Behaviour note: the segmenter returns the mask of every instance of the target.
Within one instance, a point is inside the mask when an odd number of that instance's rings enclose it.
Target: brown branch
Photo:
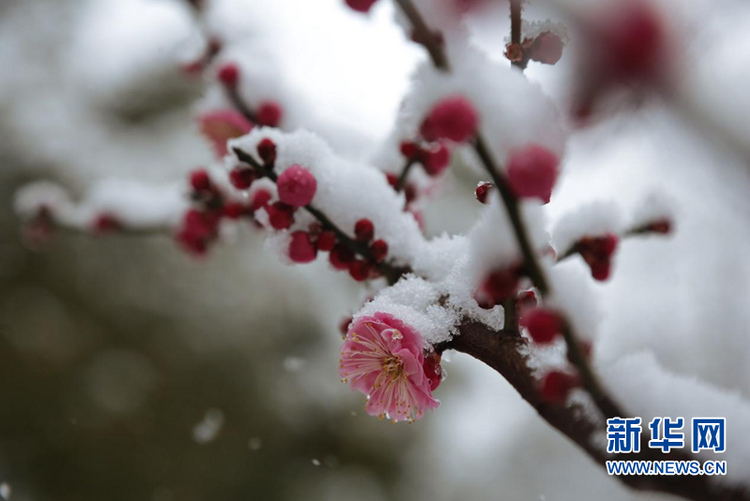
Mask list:
[[[598,463],[603,466],[607,460],[618,459],[613,455],[606,454],[604,421],[597,423],[587,419],[588,412],[577,404],[554,403],[543,400],[538,391],[538,381],[530,366],[527,354],[528,342],[516,332],[501,331],[497,332],[480,323],[467,321],[460,326],[460,334],[448,342],[436,347],[439,353],[449,348],[467,354],[483,362],[503,376],[514,388],[539,414],[546,422],[565,435]],[[640,476],[624,475],[616,478],[636,490],[663,492],[696,501],[750,501],[750,495],[746,490],[710,482],[710,476]],[[667,453],[648,447],[649,434],[645,429],[641,439],[641,452],[627,454],[627,460],[657,461],[670,460],[678,461],[697,460],[695,456],[676,451]],[[597,443],[594,439],[597,433],[601,434],[603,442]]]
[[[446,72],[450,72],[450,65],[443,45],[438,35],[430,29],[414,5],[411,0],[394,0],[406,16],[414,29],[414,40],[422,45],[426,48],[435,67]]]
[[[511,43],[520,46],[521,44],[522,10],[522,0],[510,0],[511,39]],[[519,68],[523,71],[527,63],[526,57],[519,60],[515,60],[511,62],[512,66]]]
[[[410,268],[398,267],[392,265],[387,262],[379,263],[376,262],[369,247],[365,244],[350,237],[343,231],[323,212],[308,203],[304,208],[320,222],[324,228],[334,232],[338,240],[353,252],[361,256],[368,261],[375,264],[377,268],[386,278],[391,285],[395,284],[404,274],[410,272]],[[277,184],[278,177],[274,170],[263,165],[256,160],[253,156],[242,150],[236,147],[232,150],[240,161],[249,165],[260,175],[269,179],[273,182]]]

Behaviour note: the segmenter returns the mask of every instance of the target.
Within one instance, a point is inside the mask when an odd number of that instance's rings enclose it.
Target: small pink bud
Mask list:
[[[327,230],[320,233],[316,242],[316,245],[319,251],[331,251],[336,244],[337,240],[336,234],[333,231]]]
[[[270,127],[278,127],[283,117],[283,109],[276,101],[267,101],[260,104],[257,111],[257,119],[259,124]]]
[[[392,173],[385,173],[388,184],[394,188],[394,190],[397,185],[398,181],[398,177],[396,174]]]
[[[478,201],[483,204],[488,204],[487,199],[492,188],[494,188],[494,184],[489,182],[481,182],[477,187],[475,191],[475,196]]]
[[[345,3],[352,9],[358,12],[366,13],[370,10],[377,0],[345,0]]]
[[[233,63],[226,63],[219,68],[218,73],[218,78],[221,83],[229,89],[234,90],[239,82],[239,78],[240,74],[239,69],[237,65]]]
[[[550,199],[552,190],[557,180],[559,160],[555,154],[539,145],[532,144],[511,152],[507,167],[508,182],[517,196],[521,198],[538,198],[547,203]]]
[[[564,403],[571,390],[580,386],[580,380],[577,376],[569,374],[565,372],[553,370],[545,375],[541,382],[540,389],[540,394],[543,399],[551,403],[560,404]]]
[[[439,386],[442,381],[441,355],[435,352],[425,353],[423,367],[424,373],[429,383],[430,391],[433,391]]]
[[[374,227],[373,222],[366,218],[362,218],[356,222],[354,231],[357,240],[361,242],[368,243],[373,239],[374,235]]]
[[[672,229],[672,222],[668,219],[662,219],[650,223],[647,227],[647,231],[652,233],[663,234],[669,234]]]
[[[288,229],[294,221],[294,212],[295,208],[288,205],[282,202],[276,202],[266,207],[266,211],[269,217],[269,222],[274,229],[279,230]]]
[[[530,336],[536,343],[545,344],[552,342],[562,330],[562,323],[558,314],[553,310],[545,308],[535,308],[525,313],[520,320],[520,325],[526,328]]]
[[[209,176],[206,170],[201,168],[193,171],[190,175],[190,182],[192,189],[198,192],[203,191],[208,191],[212,189],[212,184]]]
[[[308,263],[315,260],[317,256],[317,250],[315,246],[312,242],[309,233],[302,231],[297,231],[291,234],[291,240],[289,248],[289,256],[292,261],[296,263]]]
[[[481,288],[481,299],[491,307],[498,304],[502,304],[515,295],[518,288],[518,283],[521,276],[520,267],[516,266],[511,266],[494,270],[484,281]]]
[[[389,250],[387,242],[381,239],[379,239],[372,243],[370,250],[374,259],[376,263],[382,263],[387,256]]]
[[[609,63],[618,76],[625,78],[639,78],[657,70],[663,53],[665,38],[665,32],[662,20],[657,12],[644,2],[632,2],[623,7],[610,22],[605,23],[602,42],[607,54]]]
[[[229,202],[224,205],[222,213],[226,217],[230,219],[239,219],[242,215],[246,214],[247,210],[246,206],[240,202]]]
[[[409,159],[413,159],[417,157],[420,151],[419,147],[412,141],[405,140],[400,143],[400,151],[405,158]]]
[[[292,165],[281,174],[278,178],[277,184],[279,199],[283,202],[294,207],[301,207],[309,204],[313,199],[317,189],[317,182],[313,174],[305,168],[298,165]]]
[[[537,301],[535,293],[531,290],[527,290],[520,293],[517,298],[516,305],[517,312],[519,317],[524,315],[528,311],[537,307]]]
[[[438,143],[437,147],[429,150],[424,150],[422,153],[422,163],[425,170],[430,176],[436,176],[440,174],[449,166],[451,156],[450,149],[442,142]]]
[[[196,256],[201,256],[206,253],[208,243],[216,238],[217,234],[220,215],[214,212],[204,212],[192,209],[185,214],[182,226],[176,237],[177,241],[190,253]]]
[[[359,282],[365,281],[370,275],[371,269],[371,265],[366,261],[358,259],[350,261],[348,267],[350,276],[356,281]]]
[[[271,199],[272,195],[269,191],[264,189],[259,190],[254,192],[252,196],[251,201],[250,209],[253,213],[263,207],[267,206]]]
[[[221,158],[227,154],[227,140],[245,135],[253,129],[253,124],[246,119],[243,115],[234,110],[227,109],[214,111],[202,114],[198,118],[199,125],[201,131],[211,142],[217,155]]]
[[[261,159],[266,166],[273,166],[276,160],[277,156],[277,148],[275,143],[271,139],[268,138],[264,139],[258,144],[257,149],[258,154]]]
[[[252,169],[241,167],[235,167],[230,173],[230,182],[237,190],[246,190],[251,187],[252,183],[260,176]]]
[[[108,213],[104,213],[97,216],[94,221],[93,226],[93,231],[98,234],[103,234],[112,232],[117,231],[122,229],[122,225],[118,219],[113,215]]]
[[[342,244],[336,244],[331,250],[329,256],[329,260],[334,269],[339,270],[347,270],[351,261],[355,259],[354,253],[347,247]]]
[[[420,132],[426,141],[435,141],[443,139],[459,143],[467,142],[476,134],[479,123],[479,115],[471,102],[462,96],[452,96],[439,101],[432,109],[422,124]]]
[[[619,240],[617,236],[613,234],[608,234],[601,237],[584,237],[575,244],[574,250],[578,252],[589,266],[591,270],[593,278],[599,281],[603,281],[609,278],[611,271],[611,259],[618,245]]]

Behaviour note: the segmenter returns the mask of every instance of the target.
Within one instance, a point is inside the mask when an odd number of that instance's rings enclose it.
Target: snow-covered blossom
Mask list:
[[[340,375],[352,388],[365,394],[368,398],[366,409],[369,414],[389,418],[395,421],[414,420],[422,418],[425,410],[438,408],[439,402],[433,398],[431,385],[435,378],[427,374],[422,339],[417,331],[392,315],[378,312],[371,316],[357,318],[350,327],[341,351]],[[432,361],[428,368],[435,374],[436,368]]]

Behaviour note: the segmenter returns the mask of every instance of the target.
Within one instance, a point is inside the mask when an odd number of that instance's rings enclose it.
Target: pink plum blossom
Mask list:
[[[241,114],[234,110],[229,109],[225,110],[217,110],[201,114],[198,118],[199,126],[201,131],[211,142],[216,154],[220,157],[227,155],[227,141],[244,135],[248,133],[252,130],[254,125],[246,118]]]
[[[433,398],[432,391],[440,382],[432,381],[426,370],[422,339],[419,333],[390,314],[379,312],[371,316],[360,317],[349,328],[341,352],[340,375],[352,388],[368,396],[366,410],[370,415],[389,418],[395,421],[413,421],[422,417],[426,408],[438,408],[439,402]],[[429,365],[435,372],[435,363],[433,359]]]

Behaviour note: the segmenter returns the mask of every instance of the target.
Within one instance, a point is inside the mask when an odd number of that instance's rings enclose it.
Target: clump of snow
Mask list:
[[[410,265],[423,248],[425,241],[416,221],[410,214],[403,212],[404,198],[402,194],[397,194],[388,183],[383,173],[369,166],[343,159],[334,154],[328,145],[314,134],[303,130],[292,133],[286,133],[275,129],[257,128],[246,136],[230,141],[230,148],[238,148],[254,156],[258,143],[268,137],[277,144],[277,156],[275,171],[278,175],[291,166],[297,164],[306,168],[316,177],[317,190],[310,204],[323,213],[344,232],[353,238],[355,223],[362,218],[368,218],[374,223],[375,239],[384,239],[389,245],[389,260],[398,265]],[[302,208],[295,215],[295,222],[288,231],[307,230],[311,220],[306,217]]]
[[[449,235],[445,233],[437,237],[433,238],[423,247],[422,251],[415,259],[412,266],[415,273],[436,282],[444,281],[450,274],[457,261],[466,255],[469,241],[465,236],[457,235]]]
[[[416,137],[422,122],[434,105],[444,97],[462,95],[471,101],[480,115],[480,129],[500,167],[506,164],[509,152],[513,149],[534,143],[546,148],[562,159],[564,152],[566,137],[559,114],[552,102],[542,91],[538,84],[531,82],[518,72],[502,64],[493,62],[477,49],[461,45],[452,49],[450,56],[452,67],[450,73],[443,72],[424,62],[416,71],[410,91],[404,102],[400,118],[404,128],[412,137]]]
[[[193,429],[193,438],[195,442],[202,445],[210,443],[217,438],[223,427],[224,423],[224,415],[222,411],[218,409],[209,409],[204,416],[204,417]]]
[[[188,203],[184,196],[182,186],[178,184],[155,186],[135,181],[108,179],[97,182],[91,187],[80,201],[74,203],[62,187],[53,183],[45,182],[33,183],[23,187],[16,193],[15,210],[23,218],[33,217],[42,208],[46,208],[55,222],[63,226],[83,230],[87,230],[98,215],[107,214],[116,218],[118,222],[131,229],[171,228],[177,225],[181,216],[187,208]]]
[[[477,224],[473,227],[468,236],[470,243],[469,253],[474,265],[480,272],[485,273],[493,268],[512,265],[522,260],[522,256],[516,235],[513,229],[508,213],[498,196],[492,196],[488,206],[484,210]],[[522,222],[526,229],[532,248],[543,252],[549,245],[549,236],[546,230],[546,221],[541,203],[535,200],[524,200],[519,203]]]
[[[567,260],[547,268],[547,276],[550,287],[550,292],[545,299],[545,304],[563,314],[579,340],[593,341],[596,337],[600,325],[603,319],[603,313],[592,285],[588,268],[582,260]]]
[[[25,219],[33,217],[43,208],[47,209],[52,213],[58,213],[70,210],[72,202],[68,193],[63,187],[56,183],[48,181],[38,181],[26,185],[22,187],[16,192],[14,202],[14,209],[17,215]]]
[[[441,293],[440,289],[433,284],[421,278],[409,274],[393,286],[385,289],[355,314],[354,319],[380,312],[388,313],[401,320],[419,332],[422,337],[425,349],[448,340],[457,332],[456,328],[461,319],[459,315],[453,310],[440,305]]]
[[[471,320],[483,323],[489,327],[498,330],[503,329],[504,317],[503,308],[499,306],[489,309],[480,308],[474,297],[479,284],[494,268],[514,265],[522,259],[517,241],[506,212],[499,199],[493,198],[474,227],[467,236],[440,236],[422,245],[422,251],[413,262],[414,271],[429,281],[421,279],[417,282],[410,281],[405,294],[398,294],[385,291],[359,314],[371,314],[382,306],[378,300],[387,300],[388,312],[404,320],[399,314],[412,315],[412,309],[422,312],[429,311],[436,316],[427,328],[426,340],[431,343],[445,341],[457,333],[457,326],[461,321]],[[522,218],[528,229],[533,248],[541,252],[549,245],[541,205],[533,200],[521,203]],[[421,299],[413,297],[421,294],[425,296]],[[403,287],[401,282],[394,287]],[[422,289],[417,288],[414,284],[419,284]]]
[[[571,249],[577,241],[586,236],[595,237],[603,236],[609,233],[620,235],[625,227],[620,209],[616,204],[609,202],[594,202],[581,206],[560,218],[553,230],[552,235],[553,245],[558,255],[563,255]]]
[[[657,221],[664,220],[674,221],[676,213],[675,206],[675,202],[669,197],[661,193],[654,192],[647,196],[634,212],[631,223],[629,227],[637,227]]]
[[[5,501],[10,501],[12,490],[11,485],[6,482],[2,482],[4,483],[0,483],[0,498],[1,498]]]

